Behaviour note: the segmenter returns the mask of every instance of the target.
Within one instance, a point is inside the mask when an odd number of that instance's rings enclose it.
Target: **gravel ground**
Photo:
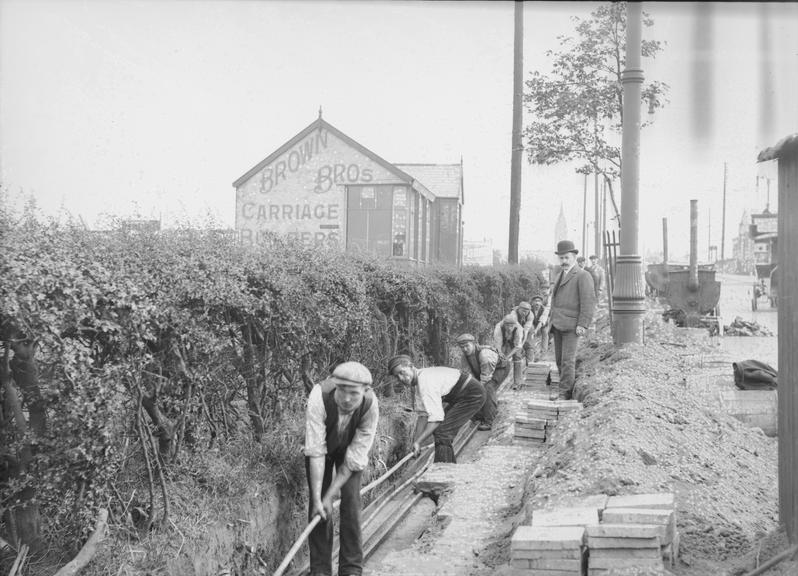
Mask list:
[[[500,576],[514,573],[509,567],[509,538],[517,525],[530,522],[532,510],[553,507],[576,496],[600,493],[613,495],[668,491],[676,494],[677,524],[681,538],[680,559],[670,573],[686,576],[738,576],[785,548],[784,536],[778,532],[777,441],[725,414],[713,399],[717,387],[730,386],[731,360],[757,358],[776,366],[776,337],[710,338],[705,330],[675,328],[653,311],[646,315],[646,344],[617,349],[612,345],[607,317],[599,318],[594,341],[580,349],[576,392],[585,409],[562,420],[551,440],[540,448],[512,446],[511,415],[526,397],[515,391],[502,397],[498,424],[491,440],[470,462],[458,464],[458,482],[446,505],[452,523],[431,531],[409,549],[392,553],[372,575],[417,575]],[[745,301],[745,282],[728,282],[726,310],[732,312]],[[796,562],[783,562],[768,576],[798,575]]]

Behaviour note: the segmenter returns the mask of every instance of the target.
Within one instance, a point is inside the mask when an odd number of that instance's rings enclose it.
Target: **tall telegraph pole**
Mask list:
[[[519,260],[518,253],[521,200],[521,168],[523,148],[521,139],[522,123],[523,67],[523,2],[517,0],[514,4],[514,61],[513,84],[513,117],[512,140],[510,209],[508,259],[509,264],[518,264]]]
[[[641,90],[644,77],[641,62],[642,7],[640,2],[626,2],[626,55],[625,68],[621,76],[623,88],[622,167],[622,194],[620,251],[616,264],[617,279],[614,286],[612,305],[612,332],[615,345],[643,343],[643,316],[645,312],[645,302],[642,259],[639,254],[638,239],[639,217],[639,164],[641,108]]]
[[[720,259],[722,262],[725,258],[725,237],[726,215],[726,196],[727,174],[727,164],[728,163],[724,162],[724,170],[723,191],[722,214],[722,227],[721,248],[721,252]]]

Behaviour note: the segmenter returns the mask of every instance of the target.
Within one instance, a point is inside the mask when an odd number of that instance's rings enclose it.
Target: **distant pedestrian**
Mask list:
[[[434,462],[455,463],[456,459],[452,443],[459,429],[477,414],[485,403],[486,393],[483,384],[471,375],[449,367],[416,368],[408,355],[397,355],[388,362],[388,373],[398,378],[403,384],[412,386],[414,394],[414,408],[419,414],[414,435],[413,452],[417,457],[420,453],[422,444],[431,434],[434,438],[435,449]],[[448,403],[448,408],[444,411],[443,402]]]
[[[550,316],[555,348],[556,361],[560,374],[560,382],[561,398],[571,399],[575,378],[575,363],[578,338],[586,334],[593,317],[595,306],[595,294],[592,277],[589,273],[576,265],[576,256],[578,252],[572,241],[564,240],[558,243],[556,253],[560,261],[561,269],[555,281],[550,297]]]
[[[491,346],[479,345],[473,335],[466,333],[459,336],[456,341],[463,353],[462,362],[462,371],[470,374],[482,383],[486,392],[486,399],[482,408],[473,418],[479,422],[478,430],[491,430],[498,409],[497,390],[509,373],[509,360],[495,348]]]
[[[314,575],[328,575],[332,573],[333,527],[332,509],[333,501],[340,490],[341,497],[340,516],[340,542],[338,574],[352,576],[362,574],[363,557],[360,514],[361,510],[360,491],[362,471],[368,463],[368,455],[375,439],[379,411],[377,398],[371,389],[372,377],[368,369],[358,362],[349,361],[338,365],[329,378],[313,387],[308,398],[306,417],[305,459],[309,496],[309,520],[318,515],[324,520],[314,528],[308,539],[310,554],[310,572]]]
[[[597,256],[591,255],[589,258],[590,264],[585,268],[591,275],[594,282],[594,290],[597,304],[600,302],[604,288],[605,280],[605,272],[598,260]]]
[[[584,269],[585,267],[585,259],[583,256],[579,256],[578,258],[577,256],[576,262],[580,268]]]

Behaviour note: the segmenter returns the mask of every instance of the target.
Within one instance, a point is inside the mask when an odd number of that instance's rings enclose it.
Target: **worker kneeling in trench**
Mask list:
[[[433,434],[435,446],[434,462],[457,463],[452,444],[458,430],[480,411],[486,399],[485,388],[481,382],[470,375],[449,367],[416,368],[408,355],[397,355],[388,362],[388,372],[405,384],[413,387],[413,409],[420,413],[416,424],[413,451],[416,456],[420,454],[422,442]],[[444,402],[448,404],[447,408],[442,407]]]

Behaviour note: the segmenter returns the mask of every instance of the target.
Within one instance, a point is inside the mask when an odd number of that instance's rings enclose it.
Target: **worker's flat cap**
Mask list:
[[[331,379],[334,384],[371,386],[373,380],[370,371],[361,363],[354,361],[347,361],[337,366],[332,372]]]

